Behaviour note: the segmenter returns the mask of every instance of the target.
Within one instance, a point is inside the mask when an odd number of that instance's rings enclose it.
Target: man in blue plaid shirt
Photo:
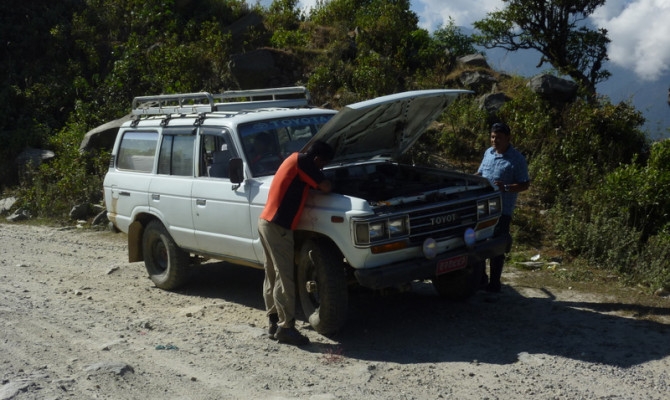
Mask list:
[[[512,216],[516,203],[518,193],[527,190],[530,184],[526,160],[522,154],[511,145],[511,130],[505,123],[494,123],[491,128],[490,133],[491,147],[487,149],[477,173],[491,181],[502,193],[502,215],[496,228],[496,235],[509,233]],[[486,292],[497,293],[501,291],[501,276],[506,255],[502,254],[490,260],[490,278],[484,277],[488,282],[485,287]]]

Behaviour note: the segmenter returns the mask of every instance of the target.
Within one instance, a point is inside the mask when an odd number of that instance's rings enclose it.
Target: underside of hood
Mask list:
[[[377,157],[385,157],[396,159],[411,147],[414,143],[426,130],[431,123],[440,116],[444,109],[460,95],[473,92],[465,90],[421,90],[394,94],[348,105],[340,111],[327,123],[319,131],[305,148],[306,150],[314,140],[322,140],[332,146],[335,152],[333,163],[339,163],[356,160],[360,161]]]

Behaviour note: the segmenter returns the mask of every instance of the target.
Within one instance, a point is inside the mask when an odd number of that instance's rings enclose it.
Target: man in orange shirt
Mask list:
[[[326,142],[316,141],[306,153],[293,153],[282,162],[271,184],[266,205],[260,216],[258,224],[259,236],[265,252],[265,278],[263,287],[265,304],[270,324],[268,332],[271,338],[275,339],[280,343],[285,343],[299,346],[309,344],[309,339],[295,330],[295,284],[294,279],[295,271],[293,230],[297,227],[310,188],[315,188],[327,193],[331,191],[331,182],[326,180],[321,170],[333,157],[334,151]]]

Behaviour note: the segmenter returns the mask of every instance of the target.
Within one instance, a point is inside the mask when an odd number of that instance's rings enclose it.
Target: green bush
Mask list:
[[[670,216],[670,165],[667,161],[670,154],[670,140],[652,145],[648,164],[642,167],[635,162],[622,165],[605,176],[602,183],[595,185],[592,189],[581,191],[570,200],[558,205],[555,209],[555,232],[559,245],[570,254],[586,259],[590,263],[619,272],[631,280],[657,286],[670,284],[668,264]]]
[[[622,218],[597,215],[586,219],[587,213],[558,207],[554,212],[556,212],[556,220],[555,232],[557,243],[563,250],[574,256],[581,257],[593,265],[599,267],[625,273],[630,272],[639,251],[640,239],[640,233],[628,227]]]
[[[481,160],[484,150],[490,146],[489,135],[489,126],[487,122],[488,115],[486,111],[480,108],[476,100],[473,96],[462,96],[447,108],[439,120],[444,124],[438,140],[439,147],[447,158],[454,161],[470,161],[477,162]]]
[[[635,273],[638,281],[648,285],[651,289],[664,288],[670,291],[670,232],[664,231],[657,235],[650,237],[642,253],[637,261]]]
[[[293,30],[289,31],[281,29],[273,32],[272,36],[270,40],[270,44],[274,47],[282,49],[288,49],[296,47],[303,47],[307,45],[309,39],[307,33],[297,30]]]
[[[102,182],[109,163],[109,154],[105,152],[97,154],[85,154],[78,151],[84,132],[81,125],[70,124],[50,139],[49,146],[57,154],[54,159],[35,168],[31,168],[27,173],[23,175],[21,184],[18,190],[21,206],[28,210],[34,216],[59,220],[65,220],[73,206],[80,204],[99,204],[102,200]]]

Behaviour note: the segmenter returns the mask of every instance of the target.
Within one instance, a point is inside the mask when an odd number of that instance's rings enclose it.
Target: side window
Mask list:
[[[122,169],[143,172],[151,172],[153,168],[158,137],[158,132],[128,131],[124,133],[117,155],[117,168]]]
[[[163,138],[160,150],[158,166],[158,174],[185,176],[193,176],[194,146],[195,136],[190,129],[186,133],[182,128],[181,130],[165,129],[163,133]]]
[[[200,167],[199,176],[218,178],[229,178],[229,160],[238,156],[234,146],[231,141],[230,135],[228,131],[220,128],[203,128],[201,135],[200,152]]]

